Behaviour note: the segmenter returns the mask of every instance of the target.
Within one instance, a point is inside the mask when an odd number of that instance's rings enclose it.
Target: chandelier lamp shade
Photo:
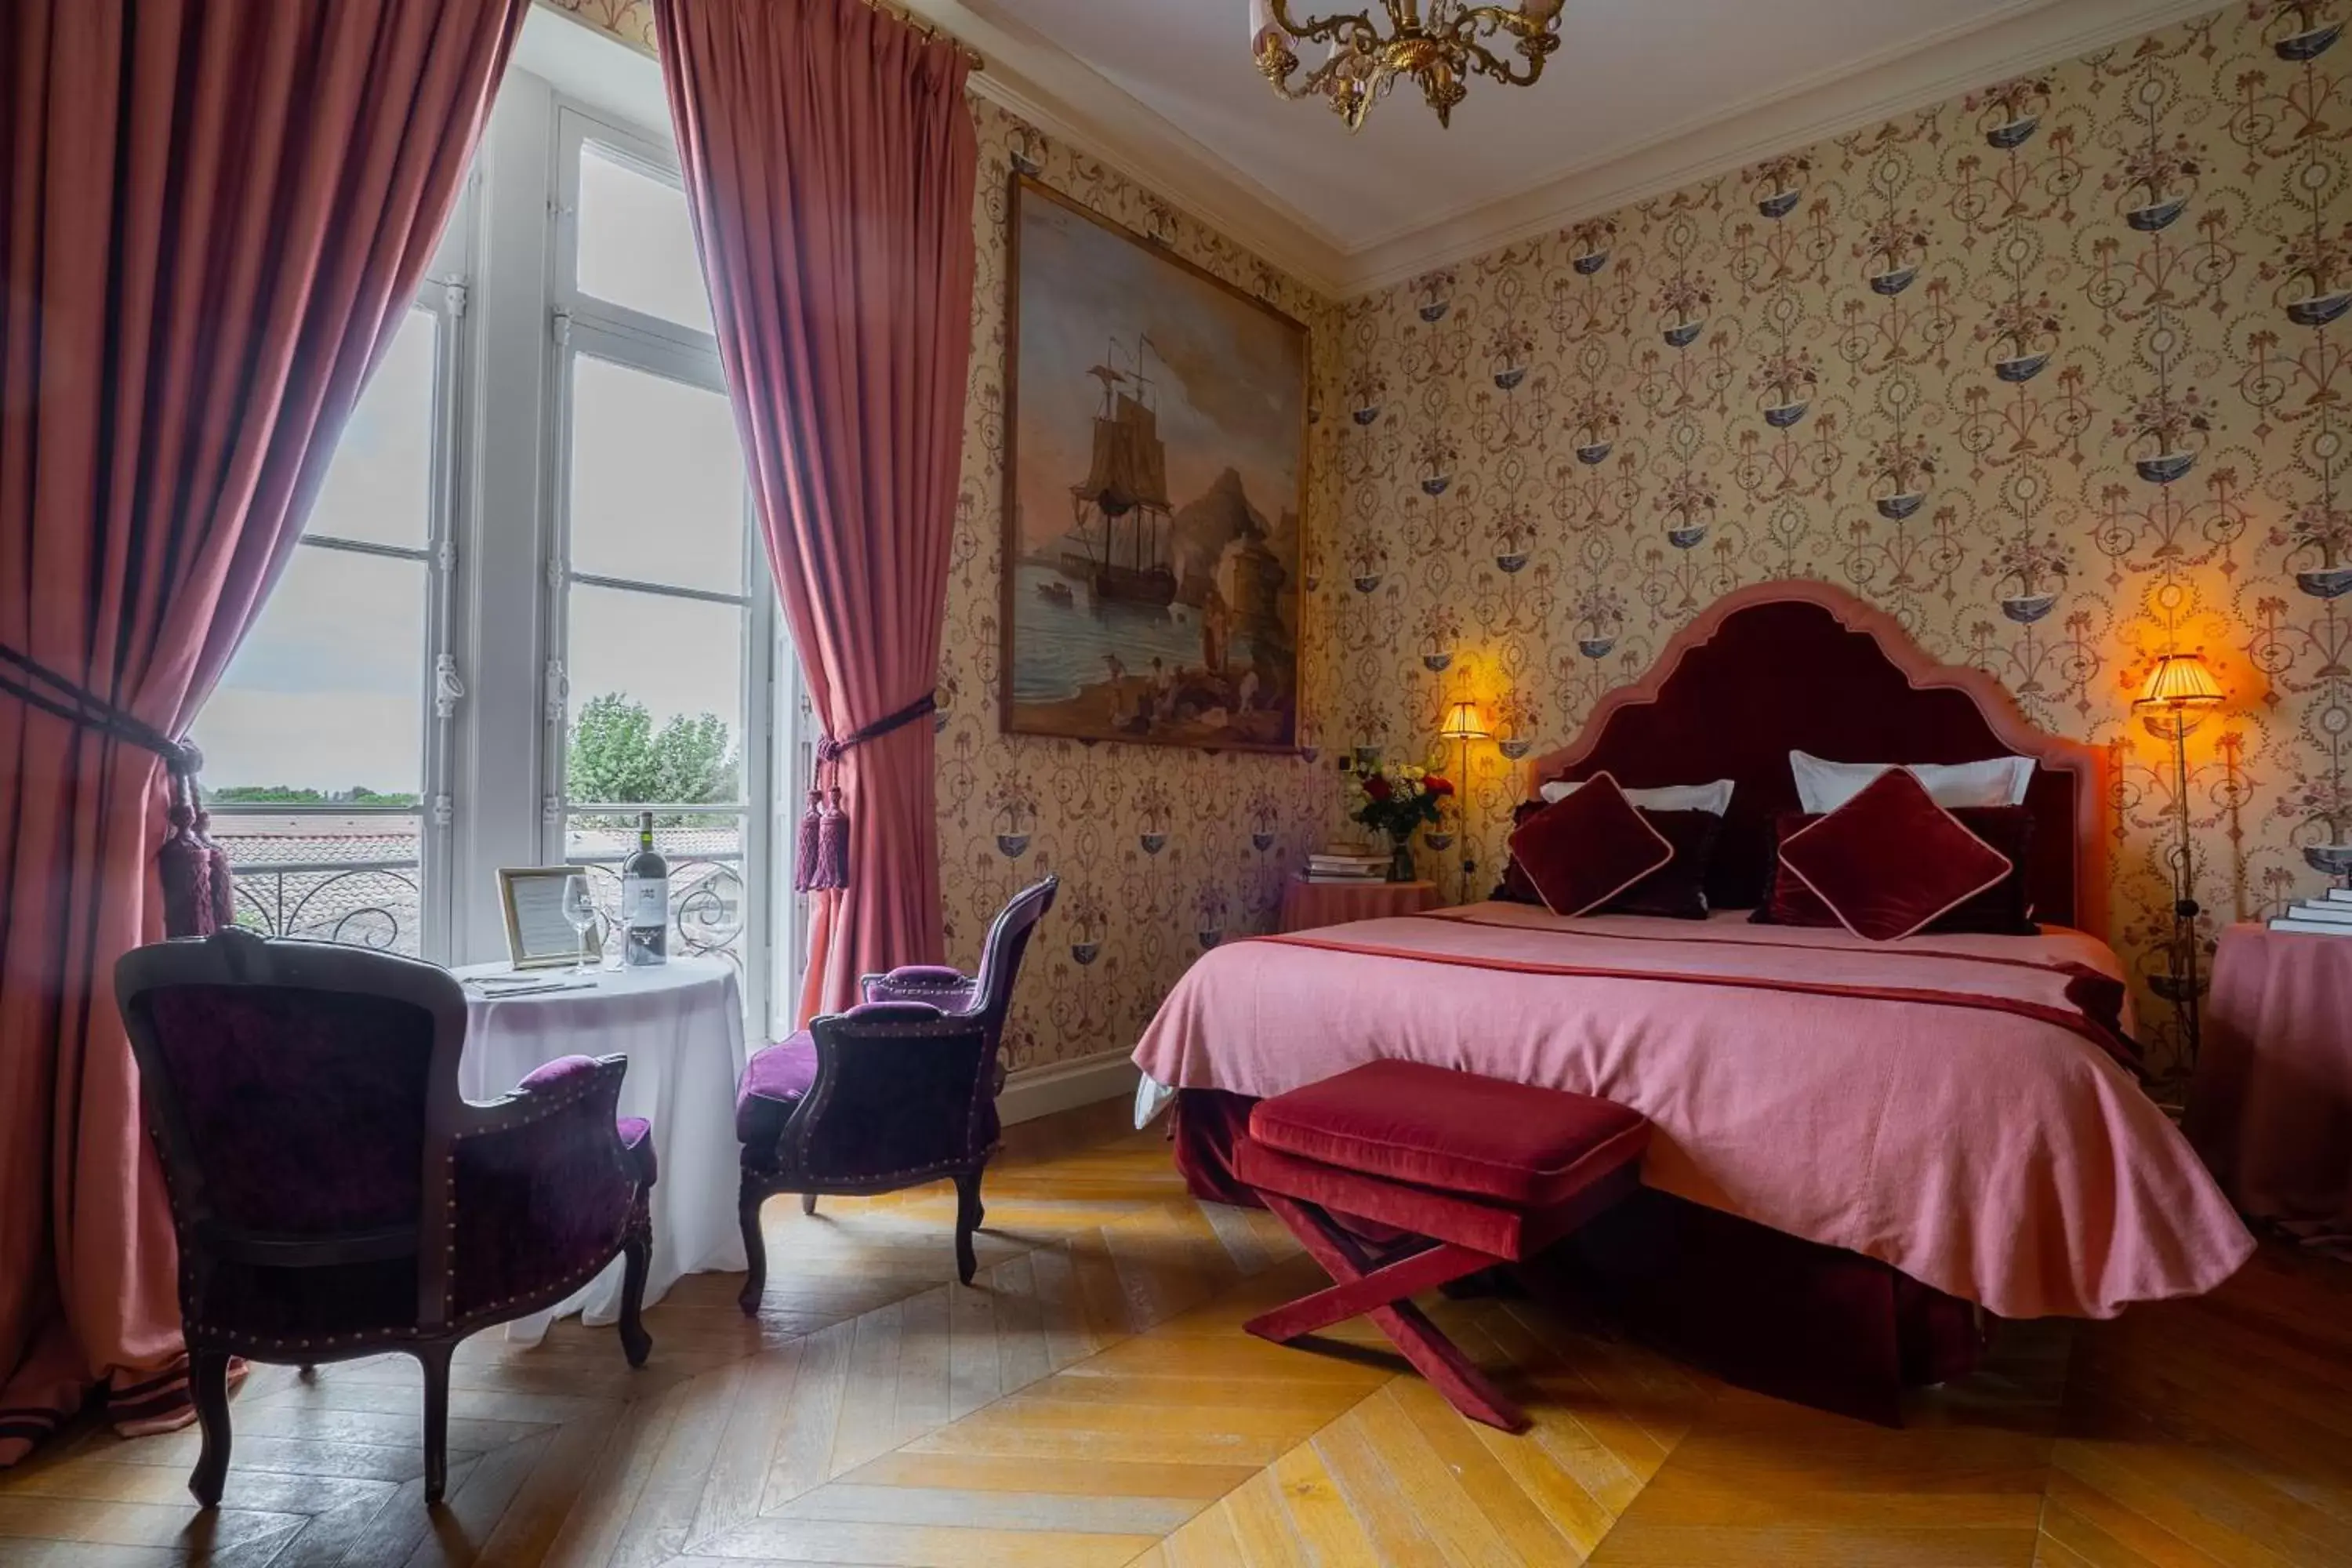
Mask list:
[[[1478,74],[1516,87],[1532,84],[1559,44],[1558,26],[1563,0],[1522,0],[1517,5],[1470,5],[1465,0],[1387,0],[1356,12],[1293,18],[1291,0],[1251,0],[1251,52],[1262,74],[1286,99],[1322,97],[1354,132],[1401,77],[1414,79],[1443,126],[1466,95],[1469,78]],[[1328,51],[1319,64],[1306,67],[1298,50],[1320,45]]]

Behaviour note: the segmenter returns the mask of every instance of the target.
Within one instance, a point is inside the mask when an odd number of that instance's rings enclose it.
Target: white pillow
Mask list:
[[[1706,784],[1622,789],[1626,800],[1637,808],[1656,811],[1677,810],[1697,810],[1718,816],[1725,814],[1736,786],[1734,780],[1723,779]],[[1580,782],[1554,781],[1540,785],[1538,795],[1546,804],[1555,803],[1580,789]]]
[[[1801,806],[1805,813],[1818,815],[1835,811],[1891,766],[1903,765],[1925,786],[1932,801],[1947,808],[2022,805],[2036,764],[2031,757],[2009,756],[1958,764],[1838,763],[1793,749],[1789,755]]]

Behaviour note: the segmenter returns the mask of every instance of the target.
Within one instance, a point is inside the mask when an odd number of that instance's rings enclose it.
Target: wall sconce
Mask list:
[[[1465,699],[1453,702],[1439,734],[1441,741],[1458,742],[1460,764],[1454,781],[1458,814],[1464,828],[1459,891],[1462,901],[1468,902],[1470,878],[1475,868],[1471,856],[1471,845],[1466,833],[1468,800],[1468,752],[1471,742],[1491,738],[1473,700]]]
[[[2180,1065],[2184,1072],[2194,1070],[2200,1047],[2197,920],[2201,910],[2194,897],[2193,858],[2185,742],[2187,734],[2202,721],[2203,711],[2221,706],[2225,696],[2200,652],[2169,652],[2160,657],[2133,705],[2151,734],[2172,741],[2178,837],[2171,857],[2175,896],[2175,928],[2167,984],[2153,986],[2173,1004],[2180,1026],[2186,1058]]]

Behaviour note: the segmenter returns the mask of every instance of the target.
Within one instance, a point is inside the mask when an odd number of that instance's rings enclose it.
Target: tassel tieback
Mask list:
[[[850,820],[839,784],[838,764],[843,755],[856,746],[884,736],[936,710],[936,695],[930,693],[837,741],[827,735],[816,743],[814,776],[796,839],[793,884],[797,892],[845,889],[850,883]]]
[[[164,762],[169,776],[168,831],[156,855],[163,896],[166,936],[206,936],[235,923],[235,893],[227,853],[208,837],[209,819],[195,782],[204,758],[193,742],[173,739],[13,648],[0,644],[0,690],[56,717],[152,752]]]

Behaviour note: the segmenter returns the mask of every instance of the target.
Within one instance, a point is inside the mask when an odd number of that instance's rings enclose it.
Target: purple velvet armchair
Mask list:
[[[908,966],[860,981],[865,1001],[753,1056],[738,1091],[737,1129],[742,1146],[739,1211],[750,1271],[739,1302],[746,1314],[756,1314],[765,1288],[766,1258],[759,1215],[767,1196],[801,1193],[804,1212],[814,1213],[818,1195],[881,1193],[951,1177],[958,1188],[957,1257],[961,1280],[969,1285],[976,1267],[971,1237],[984,1216],[980,1193],[983,1167],[1000,1145],[996,1097],[1004,1079],[998,1053],[1003,1026],[1028,939],[1055,900],[1059,879],[1049,876],[1013,898],[992,923],[975,976],[940,966]]]
[[[446,1479],[448,1368],[454,1347],[470,1332],[553,1305],[625,1255],[620,1338],[629,1363],[642,1365],[651,1346],[639,1317],[652,1234],[646,1195],[657,1174],[646,1122],[614,1116],[626,1058],[567,1058],[536,1069],[510,1094],[488,1105],[466,1102],[457,1086],[467,1011],[458,982],[435,965],[352,947],[263,939],[234,928],[209,938],[163,942],[129,952],[116,967],[116,991],[141,1075],[151,1134],[164,1169],[181,1262],[179,1290],[203,1446],[189,1488],[205,1508],[219,1501],[231,1449],[226,1379],[231,1356],[299,1366],[400,1351],[419,1362],[425,1380],[425,1498],[438,1500]]]

